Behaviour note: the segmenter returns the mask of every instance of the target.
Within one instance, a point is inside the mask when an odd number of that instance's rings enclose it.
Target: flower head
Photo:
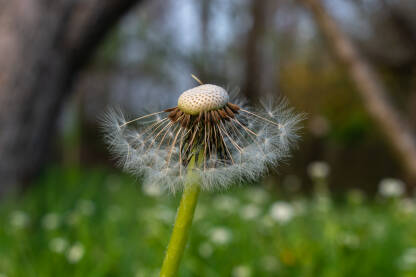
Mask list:
[[[157,184],[174,192],[183,187],[186,169],[194,158],[196,170],[201,178],[201,185],[203,189],[212,189],[225,188],[231,184],[243,181],[253,181],[265,173],[270,166],[275,166],[281,161],[289,156],[291,147],[297,138],[297,123],[301,120],[301,116],[294,114],[287,106],[285,101],[281,101],[275,104],[269,101],[261,109],[255,110],[248,108],[237,95],[230,96],[224,88],[206,83],[186,91],[179,97],[177,106],[159,112],[148,114],[132,120],[127,121],[121,112],[112,111],[107,114],[105,122],[106,139],[113,153],[119,158],[120,164],[125,170],[141,176],[145,184]]]
[[[390,178],[386,178],[382,180],[381,181],[379,185],[379,191],[380,195],[387,198],[391,197],[392,198],[399,197],[403,195],[405,191],[405,186],[404,182],[398,179]]]

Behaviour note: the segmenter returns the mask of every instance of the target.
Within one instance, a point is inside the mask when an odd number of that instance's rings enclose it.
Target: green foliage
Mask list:
[[[360,276],[416,276],[416,227],[414,200],[364,201],[359,192],[351,192],[344,203],[334,203],[324,196],[313,199],[306,199],[299,196],[285,203],[262,188],[252,187],[243,187],[223,193],[202,193],[197,209],[189,244],[184,257],[180,276]],[[16,277],[47,276],[156,276],[171,232],[179,196],[154,196],[158,191],[140,188],[136,181],[124,175],[116,175],[100,170],[85,171],[50,169],[33,188],[18,197],[10,197],[0,207],[0,276]]]

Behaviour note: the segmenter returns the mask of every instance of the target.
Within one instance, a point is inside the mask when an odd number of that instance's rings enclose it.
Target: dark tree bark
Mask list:
[[[0,0],[0,127],[0,192],[10,188],[19,186],[36,174],[45,162],[55,130],[56,121],[66,96],[70,93],[71,87],[76,75],[87,62],[99,42],[120,17],[140,0],[108,0],[104,1],[96,0],[85,1],[69,0],[16,0],[12,1]]]
[[[247,36],[246,46],[245,51],[246,51],[245,56],[246,63],[245,68],[245,81],[243,89],[244,93],[251,102],[257,99],[261,90],[262,70],[262,61],[263,59],[261,51],[262,40],[264,36],[266,28],[267,2],[266,0],[251,0],[251,9],[252,25]]]
[[[301,0],[310,7],[320,28],[330,45],[333,53],[345,66],[350,77],[355,84],[363,100],[363,104],[386,137],[391,146],[395,151],[402,162],[403,167],[406,171],[410,181],[416,184],[416,138],[411,129],[407,121],[403,119],[401,115],[391,103],[388,99],[386,89],[374,70],[370,65],[360,54],[349,38],[344,34],[333,19],[328,13],[320,0]]]

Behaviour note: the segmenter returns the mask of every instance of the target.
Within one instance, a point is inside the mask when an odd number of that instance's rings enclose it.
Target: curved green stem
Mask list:
[[[188,166],[187,178],[184,191],[179,206],[173,230],[160,273],[160,277],[172,277],[177,275],[181,258],[183,255],[191,225],[200,190],[200,181],[198,175],[192,170],[195,166],[195,159],[193,156]]]

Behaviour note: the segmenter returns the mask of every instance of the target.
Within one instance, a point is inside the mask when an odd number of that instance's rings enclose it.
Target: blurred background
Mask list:
[[[205,83],[217,84],[230,89],[238,87],[254,106],[267,95],[287,98],[296,111],[306,113],[299,145],[290,161],[271,171],[270,175],[259,182],[225,192],[205,193],[197,210],[191,241],[184,258],[181,276],[416,276],[416,201],[414,191],[416,178],[416,2],[411,0],[247,0],[241,1],[199,0],[155,1],[135,0],[62,0],[56,1],[0,0],[0,277],[35,276],[157,276],[174,218],[179,195],[166,195],[153,187],[143,187],[138,179],[124,174],[116,167],[103,142],[99,118],[110,107],[119,107],[130,116],[174,106],[181,92],[198,85],[189,75],[194,74]]]

